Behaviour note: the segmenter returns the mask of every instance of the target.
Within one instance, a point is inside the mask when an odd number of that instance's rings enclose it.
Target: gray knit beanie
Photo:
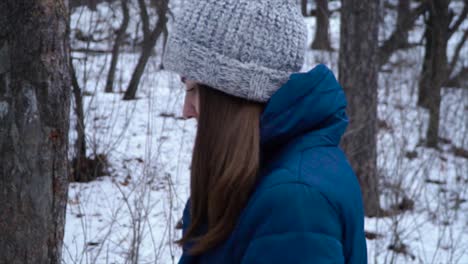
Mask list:
[[[291,73],[299,71],[303,64],[306,45],[306,28],[296,0],[186,0],[180,13],[176,16],[174,24],[169,36],[163,61],[164,67],[185,77],[234,96],[244,98],[252,101],[265,102],[287,81]]]

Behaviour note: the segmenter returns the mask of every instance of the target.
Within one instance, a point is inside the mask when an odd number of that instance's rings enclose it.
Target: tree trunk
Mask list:
[[[333,50],[330,42],[329,33],[329,14],[330,14],[328,6],[328,0],[316,0],[317,9],[316,16],[316,31],[314,40],[311,46],[312,49],[321,50],[326,50],[330,51]]]
[[[162,57],[164,57],[166,50],[167,43],[169,35],[169,32],[166,26],[163,31],[164,42],[163,43],[163,52]],[[164,66],[162,61],[160,65],[160,70],[164,70]]]
[[[75,152],[72,163],[73,171],[70,178],[70,181],[75,182],[87,182],[88,176],[82,168],[87,164],[86,147],[86,139],[84,118],[83,99],[81,90],[77,79],[75,70],[72,61],[70,61],[70,65],[71,77],[73,96],[75,100],[75,112],[77,120],[76,127],[77,134],[77,138],[75,142]]]
[[[350,120],[349,128],[343,140],[342,145],[358,177],[362,190],[366,216],[378,216],[381,212],[379,198],[378,178],[376,165],[377,121],[377,98],[378,76],[378,48],[377,44],[378,30],[378,16],[379,0],[350,0],[342,2],[341,17],[341,29],[339,63],[339,79],[345,90],[349,104],[347,110]]]
[[[169,5],[169,0],[164,0],[160,2],[157,2],[157,9],[158,19],[155,27],[152,32],[149,29],[149,21],[145,1],[139,0],[139,5],[140,5],[144,36],[142,53],[139,59],[136,67],[132,75],[131,80],[125,93],[123,99],[126,100],[131,100],[135,99],[136,94],[140,81],[145,69],[147,63],[151,55],[153,49],[155,45],[161,34],[165,32],[167,25],[167,14],[169,10],[168,3]]]
[[[85,128],[84,117],[83,100],[82,93],[77,79],[75,70],[72,61],[70,61],[71,78],[72,84],[72,89],[75,101],[75,111],[77,118],[77,126],[76,128],[78,136],[75,145],[75,149],[76,147],[78,154],[75,156],[81,157],[82,155],[86,157],[86,151]]]
[[[409,0],[400,0],[398,1],[397,12],[397,23],[396,27],[399,28],[404,28],[405,23],[408,16],[410,16],[410,10],[411,12],[410,5],[411,1]],[[405,30],[400,33],[399,32],[399,36],[403,42],[407,42],[408,36],[408,31]]]
[[[70,91],[68,25],[68,0],[1,0],[0,5],[0,211],[0,263],[17,264],[40,264],[61,263],[61,255],[68,187],[68,143]]]
[[[448,78],[447,44],[449,37],[449,26],[451,19],[448,7],[450,1],[446,0],[433,0],[429,2],[429,15],[426,22],[425,39],[425,53],[419,87],[418,105],[428,109],[430,114],[430,118],[426,138],[426,146],[436,148],[438,141],[439,119],[441,96],[441,88]]]
[[[308,0],[301,0],[301,7],[302,15],[305,17],[309,15],[307,11],[307,8]]]
[[[116,37],[113,48],[111,62],[109,72],[107,78],[105,89],[105,93],[113,93],[113,86],[115,77],[115,73],[119,57],[120,49],[121,44],[125,38],[125,34],[128,27],[130,17],[129,14],[129,10],[127,0],[121,0],[121,4],[123,16],[123,20],[121,26],[117,32]]]

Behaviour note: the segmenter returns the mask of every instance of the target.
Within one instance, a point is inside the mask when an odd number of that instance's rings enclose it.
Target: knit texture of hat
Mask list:
[[[231,95],[253,101],[266,102],[276,90],[287,81],[291,73],[299,71],[303,65],[305,52],[307,31],[301,14],[295,0],[185,0],[182,9],[175,17],[175,22],[169,36],[163,61],[164,67],[187,78],[209,86]]]

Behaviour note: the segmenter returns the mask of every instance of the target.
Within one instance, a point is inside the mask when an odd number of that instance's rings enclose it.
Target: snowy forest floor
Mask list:
[[[105,154],[110,165],[107,174],[90,183],[70,183],[63,252],[63,263],[176,263],[182,250],[173,243],[180,235],[180,231],[175,229],[189,193],[189,169],[193,142],[196,130],[196,121],[181,119],[181,109],[184,92],[177,75],[159,70],[161,48],[159,44],[154,55],[149,62],[139,88],[137,100],[123,101],[122,96],[138,58],[139,53],[127,50],[120,56],[114,93],[107,94],[103,92],[111,54],[90,55],[79,52],[73,52],[74,63],[84,96],[85,124],[89,155]],[[468,263],[468,159],[465,154],[468,149],[468,89],[443,89],[440,136],[444,139],[439,150],[425,148],[422,144],[429,117],[427,111],[417,106],[417,87],[423,53],[423,47],[416,47],[408,50],[397,52],[383,68],[379,78],[379,106],[378,163],[382,206],[396,214],[381,218],[366,218],[369,263]],[[78,28],[91,35],[105,30],[92,23],[109,13],[112,5],[102,4],[95,13],[81,7],[72,14],[72,30]],[[320,52],[309,50],[304,71],[322,62],[338,73],[338,52]],[[332,44],[337,50],[339,41],[339,16],[333,15],[330,22]],[[71,147],[76,137],[76,118],[73,112],[70,139]],[[310,44],[312,40],[315,19],[307,18]],[[421,30],[416,27],[411,33],[411,38],[420,38]],[[73,48],[91,47],[72,39]],[[468,56],[460,59],[466,65]],[[468,55],[467,47],[461,54]],[[117,27],[113,21],[108,27]],[[91,48],[101,48],[98,43]],[[101,44],[109,50],[109,44]]]

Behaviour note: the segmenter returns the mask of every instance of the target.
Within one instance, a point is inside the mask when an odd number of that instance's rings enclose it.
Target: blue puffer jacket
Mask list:
[[[348,122],[345,112],[346,102],[344,92],[331,71],[325,65],[320,65],[308,72],[292,74],[289,81],[274,94],[268,103],[261,118],[261,131],[262,167],[259,183],[239,219],[236,227],[228,239],[221,245],[199,257],[194,257],[187,254],[186,249],[180,260],[180,264],[225,264],[229,263],[256,264],[294,264],[298,263],[311,264],[339,263],[360,264],[367,263],[361,194],[357,179],[338,144]],[[184,213],[184,229],[190,221],[188,205]]]

